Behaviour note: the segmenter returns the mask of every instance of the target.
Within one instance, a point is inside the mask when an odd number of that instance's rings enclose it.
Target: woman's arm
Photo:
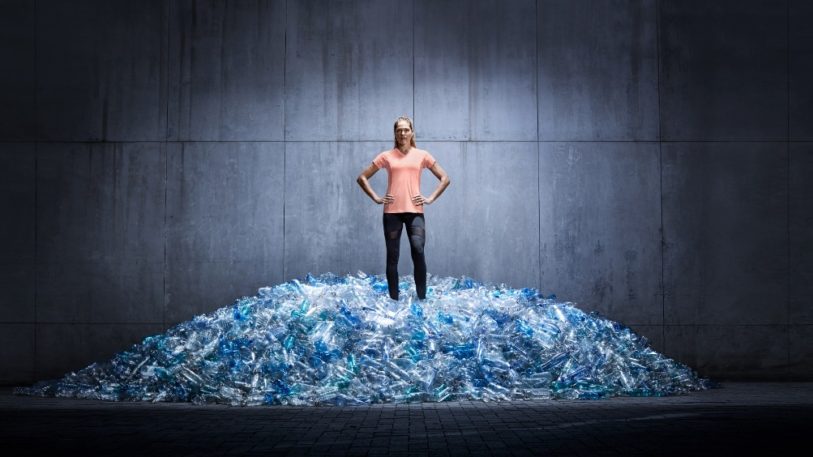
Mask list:
[[[413,198],[416,199],[416,204],[432,204],[444,191],[450,184],[450,179],[448,175],[436,160],[434,165],[429,170],[441,181],[433,193],[422,201],[420,195]]]
[[[393,199],[392,195],[386,194],[384,198],[379,198],[370,185],[368,179],[376,173],[379,169],[375,164],[371,163],[369,167],[362,171],[362,172],[358,177],[356,181],[361,187],[364,192],[374,201],[378,204],[392,203]]]

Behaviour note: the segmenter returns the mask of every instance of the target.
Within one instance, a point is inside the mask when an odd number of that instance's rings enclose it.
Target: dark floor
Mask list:
[[[683,396],[660,398],[616,398],[605,400],[563,401],[524,401],[505,403],[459,402],[353,407],[258,407],[196,406],[188,404],[117,403],[66,399],[49,399],[13,396],[9,388],[0,390],[0,440],[3,455],[140,455],[550,455],[646,455],[808,455],[813,426],[813,383],[723,383],[721,388]]]

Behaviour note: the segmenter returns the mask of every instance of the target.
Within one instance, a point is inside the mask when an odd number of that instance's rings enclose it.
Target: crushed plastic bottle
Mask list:
[[[644,339],[626,327],[593,313],[586,314],[568,302],[557,302],[555,296],[543,297],[535,288],[514,289],[463,278],[428,276],[427,300],[417,301],[412,277],[402,277],[400,301],[390,300],[385,277],[360,273],[344,276],[327,273],[259,289],[257,296],[240,298],[232,304],[175,326],[163,334],[148,337],[104,363],[96,363],[61,378],[14,389],[14,394],[126,401],[169,401],[239,405],[345,405],[390,402],[431,402],[473,399],[488,401],[543,398],[566,399],[595,399],[616,396],[664,396],[713,387],[712,381],[700,378],[688,367],[653,351]]]

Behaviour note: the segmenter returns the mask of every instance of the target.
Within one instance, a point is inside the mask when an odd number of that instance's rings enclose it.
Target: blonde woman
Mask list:
[[[376,203],[384,205],[383,223],[387,254],[386,263],[386,274],[390,298],[398,301],[398,265],[402,227],[406,225],[414,268],[414,275],[417,295],[420,300],[424,300],[426,296],[426,268],[424,248],[426,234],[423,207],[433,203],[451,183],[448,175],[429,152],[417,148],[414,137],[413,122],[409,117],[401,116],[394,122],[394,148],[380,153],[375,157],[369,167],[362,171],[357,180],[364,192]],[[422,196],[420,192],[420,176],[423,168],[428,168],[440,181],[439,185],[429,197]],[[383,198],[379,197],[370,186],[368,179],[383,167],[388,170],[388,182],[386,194]]]

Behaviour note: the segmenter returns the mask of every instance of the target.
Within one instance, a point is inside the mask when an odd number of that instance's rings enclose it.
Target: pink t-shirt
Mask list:
[[[420,177],[423,168],[432,168],[437,160],[428,152],[414,147],[406,154],[402,153],[399,149],[395,148],[379,153],[372,161],[377,167],[388,169],[388,180],[387,193],[393,195],[394,202],[384,205],[384,213],[400,213],[404,212],[423,213],[423,205],[413,205],[412,198],[420,193]]]

